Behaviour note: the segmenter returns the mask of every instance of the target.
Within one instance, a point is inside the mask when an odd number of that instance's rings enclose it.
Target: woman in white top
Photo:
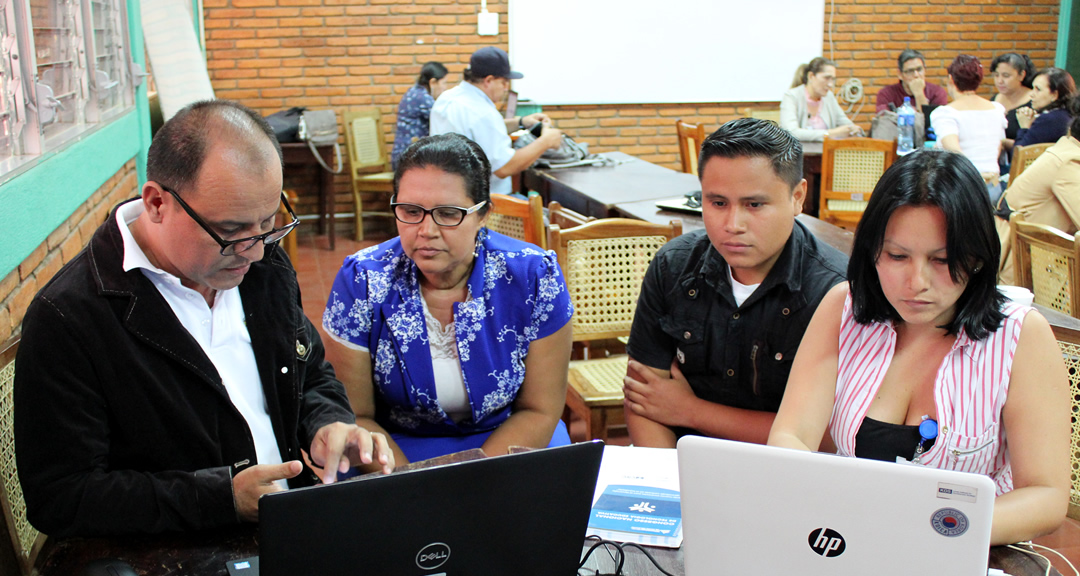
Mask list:
[[[820,57],[816,57],[806,64],[800,65],[796,72],[791,89],[785,92],[782,98],[780,110],[780,126],[790,132],[801,141],[812,142],[820,142],[827,136],[834,139],[843,138],[860,134],[862,130],[849,119],[839,105],[832,91],[836,78],[836,67],[833,61]]]
[[[784,397],[769,436],[768,444],[815,451],[825,436],[833,441],[839,454],[983,474],[994,479],[996,487],[991,543],[997,545],[1024,541],[1056,530],[1064,520],[1069,498],[1069,384],[1062,356],[1047,320],[1035,309],[1005,300],[995,286],[999,245],[979,174],[962,155],[940,151],[917,151],[898,160],[881,178],[858,225],[848,267],[848,283],[835,286],[820,303],[798,349]]]
[[[976,57],[961,54],[948,67],[947,89],[952,100],[948,105],[937,108],[930,114],[931,123],[938,140],[946,150],[961,153],[971,161],[982,175],[992,204],[996,204],[1001,195],[998,160],[1006,129],[1005,109],[1001,104],[985,99],[976,93],[983,78],[983,68]]]

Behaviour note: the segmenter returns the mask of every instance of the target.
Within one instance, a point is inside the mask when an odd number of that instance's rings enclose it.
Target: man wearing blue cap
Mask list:
[[[510,80],[523,78],[523,74],[511,70],[507,53],[499,48],[489,46],[478,50],[471,56],[469,67],[464,70],[464,82],[440,95],[432,109],[430,119],[430,131],[432,135],[454,132],[464,135],[478,144],[484,150],[492,167],[491,194],[512,194],[512,184],[509,177],[524,170],[534,163],[546,150],[558,148],[562,143],[561,131],[551,126],[550,118],[542,113],[504,119],[497,110],[496,103],[502,101],[510,89]],[[534,142],[517,150],[513,149],[509,133],[522,128],[530,128],[541,121],[543,125],[541,136]]]

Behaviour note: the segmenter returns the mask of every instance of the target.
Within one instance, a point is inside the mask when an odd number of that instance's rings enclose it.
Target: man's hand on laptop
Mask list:
[[[325,485],[336,481],[338,472],[347,472],[350,467],[375,463],[379,464],[383,473],[391,473],[395,465],[394,455],[384,435],[377,432],[371,432],[354,424],[337,422],[322,427],[316,434],[311,446],[310,454],[313,463],[322,468],[321,479]]]
[[[673,361],[669,374],[662,375],[632,359],[629,364],[630,370],[624,381],[624,406],[639,415],[669,427],[682,426],[690,426],[685,417],[691,412],[690,406],[697,397],[679,368],[677,360]],[[632,378],[629,373],[636,374],[638,378]]]
[[[295,460],[279,464],[255,465],[241,471],[233,477],[233,487],[234,503],[238,517],[241,521],[258,522],[258,500],[264,494],[280,491],[283,489],[274,481],[288,479],[294,477],[302,471],[302,464]]]

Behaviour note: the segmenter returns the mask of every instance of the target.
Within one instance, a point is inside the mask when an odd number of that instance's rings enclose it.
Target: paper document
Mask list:
[[[596,535],[608,540],[672,548],[680,548],[682,537],[677,451],[673,449],[610,446],[605,446],[603,459],[597,482],[587,535]]]

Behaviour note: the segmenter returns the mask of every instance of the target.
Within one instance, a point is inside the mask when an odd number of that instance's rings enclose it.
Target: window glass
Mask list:
[[[30,0],[32,30],[35,50],[37,79],[36,100],[43,132],[47,141],[82,121],[84,58],[81,39],[81,11],[77,0]]]
[[[91,94],[88,109],[88,121],[96,121],[126,107],[131,101],[130,78],[126,45],[125,20],[121,0],[88,0],[89,15],[88,21],[92,29],[89,46],[90,54],[89,60],[93,63],[91,74]]]

